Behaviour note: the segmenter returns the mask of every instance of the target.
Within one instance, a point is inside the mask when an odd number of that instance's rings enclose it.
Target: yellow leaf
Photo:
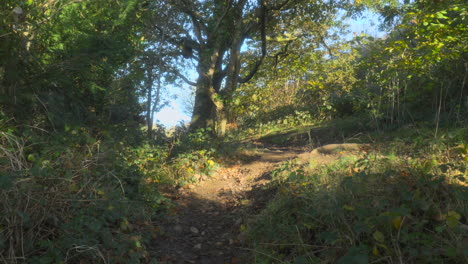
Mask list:
[[[372,251],[373,255],[378,256],[380,256],[380,254],[376,246],[374,246]]]
[[[353,211],[356,209],[352,206],[348,205],[344,205],[343,208],[344,209],[349,211]]]
[[[242,224],[240,227],[240,231],[243,232],[247,231],[246,230],[246,226]]]
[[[461,217],[461,215],[454,211],[449,211],[447,214],[446,218],[446,222],[449,227],[453,228],[457,226]]]
[[[379,243],[378,246],[384,249],[388,250],[388,248],[385,244]]]
[[[393,225],[397,230],[400,229],[402,222],[402,217],[400,216],[396,217],[392,220]]]
[[[452,217],[456,219],[456,220],[460,220],[461,218],[460,214],[456,213],[458,212],[453,211],[449,211],[447,215],[447,217]]]

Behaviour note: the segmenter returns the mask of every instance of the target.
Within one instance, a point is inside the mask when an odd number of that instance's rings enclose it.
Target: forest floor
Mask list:
[[[234,165],[218,169],[213,176],[197,184],[188,186],[174,191],[169,195],[173,200],[175,204],[171,214],[167,216],[158,223],[161,228],[161,234],[154,241],[153,253],[158,257],[158,263],[188,263],[213,264],[226,263],[235,264],[246,263],[244,257],[248,254],[250,249],[244,247],[244,240],[242,234],[246,222],[263,209],[275,193],[266,186],[270,181],[270,173],[284,162],[296,158],[300,160],[311,160],[323,164],[336,160],[340,155],[329,153],[325,156],[321,152],[306,150],[305,148],[268,146],[259,144],[255,156],[248,160],[239,161]]]

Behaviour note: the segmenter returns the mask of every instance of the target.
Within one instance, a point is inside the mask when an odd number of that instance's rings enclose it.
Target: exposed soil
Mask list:
[[[167,216],[159,225],[162,231],[159,237],[155,239],[153,251],[160,263],[198,263],[202,264],[239,263],[246,263],[244,257],[250,252],[243,244],[243,239],[240,231],[248,216],[255,214],[264,207],[272,196],[265,186],[270,180],[270,172],[283,162],[294,158],[298,158],[303,161],[312,159],[316,162],[325,163],[335,160],[338,156],[334,154],[324,155],[316,151],[307,151],[296,148],[289,148],[269,147],[261,150],[255,159],[231,167],[219,169],[215,176],[197,184],[176,191],[173,197],[176,207],[172,214]]]

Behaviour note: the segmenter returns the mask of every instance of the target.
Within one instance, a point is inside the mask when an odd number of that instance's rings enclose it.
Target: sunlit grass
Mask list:
[[[342,156],[333,162],[324,165],[312,160],[303,164],[291,162],[284,165],[272,173],[273,182],[270,187],[277,189],[276,197],[261,214],[252,221],[247,233],[251,244],[257,253],[255,263],[277,263],[279,259],[285,263],[363,263],[384,261],[386,263],[462,263],[467,260],[464,238],[467,234],[466,221],[468,214],[468,192],[453,175],[466,170],[465,153],[467,149],[459,150],[456,155],[449,155],[446,149],[452,149],[464,138],[436,139],[426,138],[426,143],[422,140],[411,144],[410,137],[404,140],[396,139],[383,142],[378,138],[374,138],[377,147],[373,151],[359,155]]]

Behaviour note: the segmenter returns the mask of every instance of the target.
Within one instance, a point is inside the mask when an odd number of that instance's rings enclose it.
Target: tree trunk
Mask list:
[[[152,65],[148,65],[147,72],[148,76],[147,77],[146,83],[147,95],[147,107],[146,111],[147,111],[146,115],[147,129],[147,135],[148,139],[152,138],[153,123],[152,112],[152,98],[153,82],[153,78]]]
[[[207,54],[199,59],[198,71],[199,77],[197,81],[195,99],[195,103],[190,128],[192,130],[203,128],[213,128],[216,132],[216,128],[215,124],[217,111],[223,108],[223,103],[218,93],[220,89],[222,78],[219,77],[221,71],[222,63],[221,59],[223,52],[220,54],[220,48],[212,48],[211,54]],[[208,47],[207,50],[211,50]]]
[[[194,130],[202,128],[212,128],[216,136],[221,137],[225,135],[227,120],[227,113],[224,102],[217,91],[220,87],[215,86],[212,81],[202,79],[201,77],[197,83],[197,88],[195,98],[195,102],[191,124],[190,129]]]
[[[212,127],[213,125],[212,113],[214,109],[214,105],[209,96],[209,92],[211,85],[209,81],[203,80],[204,78],[200,77],[197,83],[197,85],[195,97],[195,101],[192,118],[191,120],[190,129],[193,130],[204,128]]]
[[[151,111],[151,119],[152,123],[154,122],[155,118],[155,114],[158,109],[159,105],[161,101],[161,73],[159,72],[157,76],[157,85],[155,93],[155,97]]]

